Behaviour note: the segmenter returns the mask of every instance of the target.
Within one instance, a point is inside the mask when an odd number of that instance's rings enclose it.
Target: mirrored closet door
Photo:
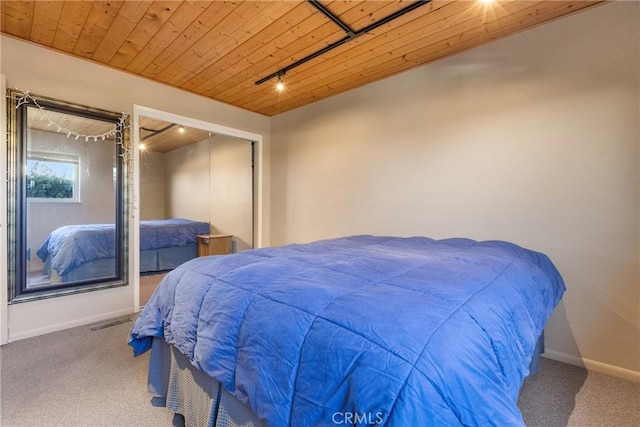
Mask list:
[[[145,247],[143,231],[146,224],[157,220],[172,221],[183,220],[206,224],[206,230],[195,235],[197,248],[191,248],[189,257],[208,255],[210,246],[212,255],[245,250],[253,247],[253,143],[247,140],[213,133],[205,130],[141,116],[139,125],[140,155],[140,193],[141,249]],[[155,271],[145,264],[145,255],[141,250],[140,306],[144,304],[167,270],[162,268]],[[213,249],[220,238],[228,243],[228,250]]]

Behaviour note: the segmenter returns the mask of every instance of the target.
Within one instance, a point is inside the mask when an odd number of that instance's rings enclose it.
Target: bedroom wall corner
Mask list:
[[[609,364],[600,362],[585,358],[578,357],[568,354],[546,349],[542,356],[546,358],[581,367],[611,376],[638,383],[640,383],[640,371],[623,368]]]
[[[352,234],[423,235],[435,238],[456,237],[508,240],[549,255],[564,277],[568,287],[564,298],[547,324],[546,347],[553,354],[569,354],[565,361],[588,361],[592,370],[610,366],[608,374],[640,372],[640,238],[640,52],[640,2],[610,2],[392,77],[273,117],[272,122],[272,231],[274,244],[301,242]]]
[[[210,180],[209,184],[210,192],[210,223],[214,232],[233,235],[233,249],[237,252],[250,249],[254,239],[253,233],[254,227],[253,221],[256,207],[252,196],[256,186],[252,166],[252,143],[248,140],[219,135],[211,139],[209,152],[210,158]]]

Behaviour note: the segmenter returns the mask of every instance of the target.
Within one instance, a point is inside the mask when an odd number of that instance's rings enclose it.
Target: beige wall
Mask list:
[[[253,180],[251,164],[251,142],[238,138],[223,136],[216,136],[211,140],[210,163],[210,201],[211,223],[214,233],[233,234],[234,251],[242,251],[252,247],[253,232],[252,228],[253,218],[252,187]]]
[[[165,219],[165,173],[164,154],[150,151],[145,151],[140,153],[140,165],[139,169],[140,189],[140,220]]]
[[[265,173],[268,174],[269,137],[270,122],[269,118],[128,74],[0,35],[0,74],[6,76],[6,87],[32,91],[36,94],[114,111],[132,112],[135,104],[265,136],[262,149]],[[0,337],[14,340],[131,313],[136,303],[132,286],[123,287],[12,305],[3,308],[0,318],[3,322]],[[268,223],[268,199],[264,196],[261,222]],[[132,198],[132,215],[139,215],[138,200]],[[0,226],[4,227],[6,223],[6,211],[0,212]],[[5,166],[4,162],[0,166],[0,175],[4,175]],[[268,242],[268,230],[264,229],[263,239]],[[7,336],[7,321],[11,325],[10,336]],[[262,185],[268,186],[268,175]]]
[[[568,291],[547,327],[547,348],[553,357],[590,366],[622,376],[640,378],[639,251],[639,2],[622,2],[598,7],[520,34],[272,118],[271,233],[273,245],[361,233],[388,235],[423,235],[439,238],[459,236],[481,239],[504,239],[549,254],[566,280]]]
[[[168,217],[178,217],[209,222],[213,233],[233,234],[235,251],[247,250],[252,244],[252,198],[251,145],[250,141],[228,136],[215,135],[208,139],[164,154],[165,186],[165,211]]]
[[[168,218],[183,218],[198,221],[210,222],[210,208],[209,204],[210,190],[210,163],[209,158],[210,140],[203,141],[177,149],[165,154],[165,211]]]

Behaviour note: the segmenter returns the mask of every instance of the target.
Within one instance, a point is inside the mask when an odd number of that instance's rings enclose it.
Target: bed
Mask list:
[[[58,228],[48,235],[36,252],[44,264],[44,274],[49,276],[52,283],[63,282],[71,282],[115,276],[115,226],[111,224],[86,224],[82,225],[71,225]],[[160,272],[173,269],[179,265],[197,256],[197,246],[196,235],[210,233],[210,227],[208,223],[179,218],[140,221],[140,273]]]
[[[197,258],[178,267],[164,278],[132,327],[128,341],[137,356],[151,349],[149,387],[155,401],[184,416],[188,425],[298,426],[373,425],[402,426],[525,425],[516,403],[520,387],[540,352],[543,327],[565,290],[562,277],[546,255],[506,242],[457,239],[435,240],[423,237],[352,236],[309,243],[251,250],[227,256]]]

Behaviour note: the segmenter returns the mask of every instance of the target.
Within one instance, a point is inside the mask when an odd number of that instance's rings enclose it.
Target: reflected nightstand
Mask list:
[[[203,234],[196,236],[198,244],[198,256],[218,255],[231,254],[232,252],[232,239],[233,235],[227,234]]]

